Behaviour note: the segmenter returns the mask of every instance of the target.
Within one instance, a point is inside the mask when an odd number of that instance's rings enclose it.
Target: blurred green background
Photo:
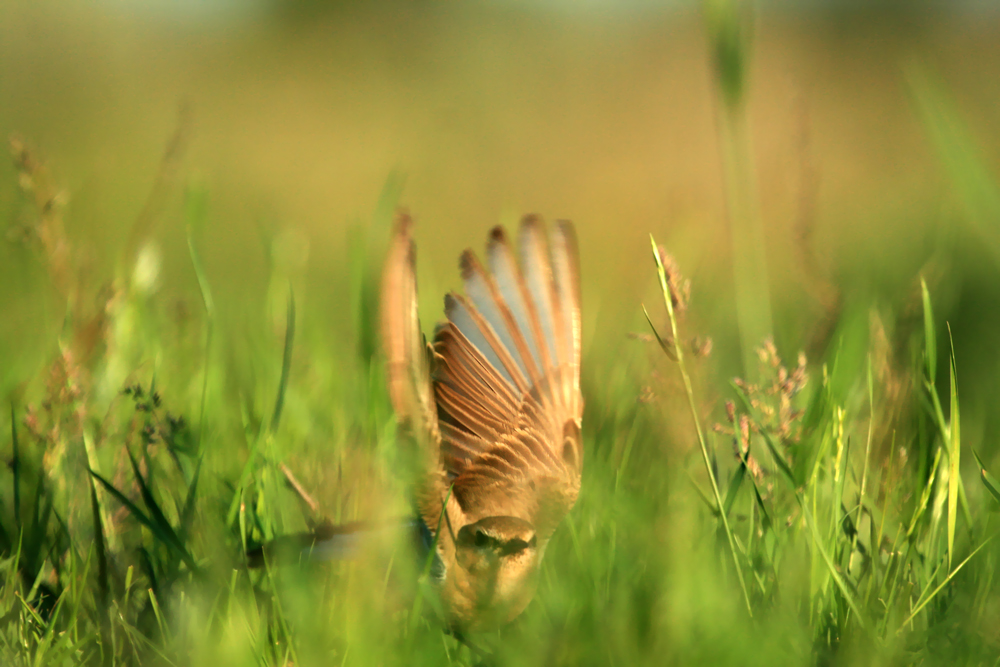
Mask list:
[[[67,232],[85,247],[94,285],[108,279],[131,227],[146,205],[171,135],[182,133],[177,180],[153,206],[164,265],[162,289],[180,297],[195,287],[184,245],[181,200],[186,183],[194,178],[211,193],[211,220],[205,240],[205,262],[216,288],[243,294],[265,288],[259,227],[293,230],[308,247],[309,299],[333,311],[346,306],[335,286],[350,223],[368,218],[392,174],[404,181],[401,200],[418,219],[421,251],[442,285],[454,285],[453,259],[465,245],[480,246],[484,227],[526,212],[574,220],[580,229],[588,325],[631,317],[650,284],[644,236],[652,231],[670,246],[704,295],[700,306],[725,354],[726,325],[733,312],[731,266],[710,45],[698,4],[638,2],[389,2],[42,2],[4,2],[0,24],[0,132],[17,132],[39,151],[67,196]],[[913,277],[933,255],[942,279],[942,316],[962,321],[954,330],[984,376],[994,376],[995,263],[962,226],[969,214],[924,126],[905,74],[916,68],[944,87],[987,169],[996,166],[1000,100],[1000,15],[987,3],[810,3],[766,3],[758,8],[748,67],[748,108],[755,175],[772,289],[782,343],[793,349],[823,309],[805,292],[799,238],[807,228],[814,269],[853,296],[902,302],[913,294]],[[4,345],[18,345],[35,321],[15,317],[35,296],[4,289]],[[19,196],[12,167],[0,165],[0,210],[16,216]],[[2,279],[13,286],[26,267],[14,265],[6,248]]]

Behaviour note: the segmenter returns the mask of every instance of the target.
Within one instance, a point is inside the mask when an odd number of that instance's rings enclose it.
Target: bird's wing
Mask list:
[[[441,438],[441,459],[456,498],[470,521],[485,516],[516,516],[533,522],[541,533],[553,528],[576,500],[582,466],[580,423],[583,405],[579,387],[581,338],[577,248],[572,224],[564,222],[553,227],[550,244],[538,219],[529,216],[522,222],[519,241],[520,267],[515,260],[502,228],[493,229],[486,251],[491,271],[487,272],[470,250],[462,254],[461,266],[466,296],[451,294],[446,297],[447,322],[439,326],[435,337],[433,380]]]
[[[445,477],[440,464],[440,430],[431,381],[431,352],[426,343],[419,324],[415,264],[415,246],[412,236],[412,221],[406,213],[400,213],[397,217],[383,272],[380,315],[382,340],[387,366],[387,379],[390,398],[401,427],[409,431],[417,445],[417,455],[421,478],[416,490],[422,516],[435,518],[427,525],[435,525],[446,491]]]

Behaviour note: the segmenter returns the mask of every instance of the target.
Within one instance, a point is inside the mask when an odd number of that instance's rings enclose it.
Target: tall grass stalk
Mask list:
[[[748,0],[705,0],[704,8],[720,100],[718,107],[719,138],[723,168],[726,204],[730,226],[737,321],[742,354],[744,377],[753,380],[757,371],[755,346],[772,334],[772,314],[764,234],[757,198],[757,190],[746,101],[747,74],[750,58],[753,17],[752,1]]]
[[[695,427],[706,470],[711,483],[716,509],[721,519],[743,595],[748,614],[752,617],[753,611],[733,534],[730,527],[709,454],[704,434],[698,413],[690,377],[686,367],[683,347],[680,341],[676,315],[673,303],[673,298],[660,252],[654,238],[649,235],[661,290],[670,323],[672,340],[666,343],[671,346],[682,377],[690,411]],[[663,346],[664,342],[654,328],[653,330]]]

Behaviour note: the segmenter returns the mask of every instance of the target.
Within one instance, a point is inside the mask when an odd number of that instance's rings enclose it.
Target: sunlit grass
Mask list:
[[[589,349],[583,385],[587,397],[586,468],[580,502],[557,535],[547,554],[540,593],[521,619],[498,633],[477,639],[475,651],[444,634],[436,618],[436,601],[417,585],[421,569],[404,544],[377,544],[360,561],[248,571],[242,555],[247,546],[306,527],[316,519],[286,484],[280,464],[290,465],[326,502],[322,512],[338,521],[386,515],[406,509],[404,468],[395,453],[395,434],[373,342],[316,346],[320,338],[301,334],[293,291],[285,300],[285,325],[275,331],[270,319],[254,334],[263,341],[246,359],[229,346],[230,331],[215,337],[210,280],[199,266],[196,219],[189,234],[192,270],[198,273],[204,333],[179,352],[198,363],[176,363],[169,358],[140,362],[118,393],[105,399],[95,389],[127,353],[109,342],[102,359],[85,367],[67,344],[45,372],[46,383],[11,404],[1,535],[4,556],[0,656],[4,664],[464,664],[487,660],[518,665],[719,660],[742,663],[882,662],[942,657],[931,638],[937,632],[959,633],[955,645],[971,660],[988,655],[997,640],[983,625],[993,612],[995,552],[989,515],[996,485],[983,487],[990,493],[965,495],[958,464],[961,447],[955,361],[948,346],[940,346],[929,293],[924,289],[925,336],[913,367],[912,408],[891,425],[880,423],[873,380],[883,371],[866,349],[862,360],[846,360],[835,350],[833,365],[786,365],[770,342],[761,347],[757,383],[736,381],[728,404],[712,412],[727,417],[688,456],[663,439],[661,409],[685,393],[697,421],[706,417],[683,364],[690,336],[676,309],[683,285],[675,265],[650,264],[651,277],[659,266],[669,334],[656,334],[671,356],[660,361],[642,340],[621,341],[621,350]],[[124,286],[110,325],[165,336],[140,319],[157,319],[164,304]],[[353,289],[368,293],[377,275],[378,247],[356,268]],[[950,395],[944,403],[936,391],[937,350],[949,349]],[[890,425],[892,441],[873,452],[872,433]],[[867,369],[834,389],[839,366]],[[910,458],[924,451],[933,459],[926,469]],[[189,216],[206,216],[202,203],[189,205]],[[164,340],[155,349],[177,349]]]

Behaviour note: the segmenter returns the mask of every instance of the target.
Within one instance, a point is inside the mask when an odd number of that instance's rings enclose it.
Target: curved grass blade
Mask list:
[[[950,423],[948,443],[949,459],[947,532],[948,560],[949,570],[952,563],[954,547],[954,538],[957,514],[958,494],[960,475],[960,415],[957,391],[956,366],[953,340],[951,340],[951,331],[949,326],[949,338],[951,342],[950,371]]]
[[[994,499],[1000,502],[1000,482],[990,474],[978,453],[973,449],[972,451],[980,470],[980,478],[983,484]]]
[[[896,633],[900,634],[903,630],[938,593],[945,587],[966,564],[996,536],[994,535],[982,542],[977,548],[949,573],[947,577],[928,596],[917,604],[912,612],[900,626]]]

